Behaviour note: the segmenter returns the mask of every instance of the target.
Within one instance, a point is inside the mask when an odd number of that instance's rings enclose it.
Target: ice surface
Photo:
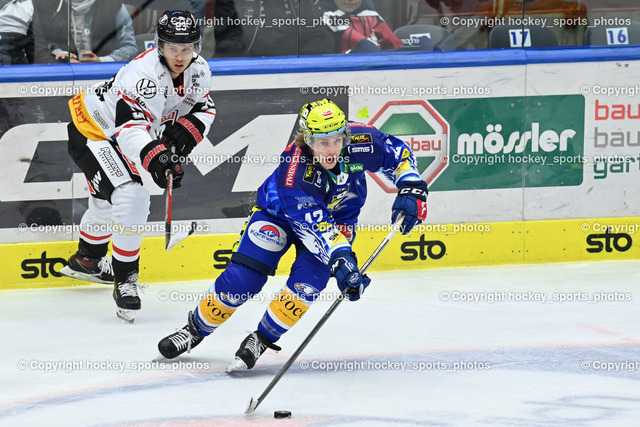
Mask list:
[[[143,298],[143,309],[132,326],[117,319],[110,286],[98,285],[40,290],[2,291],[0,301],[3,346],[0,373],[0,425],[129,426],[194,425],[325,425],[340,426],[443,425],[610,426],[635,425],[640,417],[640,262],[634,261],[466,268],[371,273],[372,284],[359,302],[344,301],[274,389],[251,416],[243,413],[251,395],[257,398],[338,295],[333,281],[296,327],[280,340],[281,353],[267,352],[252,371],[230,374],[223,372],[244,336],[255,328],[270,298],[283,285],[285,277],[271,278],[260,296],[239,309],[227,323],[190,353],[172,361],[152,363],[158,340],[186,324],[186,315],[210,282],[151,284]],[[274,420],[274,410],[292,410],[292,420]]]

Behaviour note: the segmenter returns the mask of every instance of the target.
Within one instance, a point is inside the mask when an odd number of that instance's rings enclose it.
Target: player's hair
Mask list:
[[[298,132],[295,137],[294,141],[295,145],[299,147],[303,147],[307,146],[304,135],[302,132]]]

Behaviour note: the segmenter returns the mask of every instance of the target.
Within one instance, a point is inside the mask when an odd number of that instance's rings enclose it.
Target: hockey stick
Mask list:
[[[168,251],[177,244],[192,234],[195,230],[197,225],[195,221],[192,221],[188,230],[178,232],[172,236],[172,211],[173,189],[173,175],[167,171],[167,183],[165,199],[165,249]]]
[[[301,353],[340,304],[346,298],[347,288],[342,291],[341,296],[335,301],[300,345],[269,384],[263,392],[257,399],[251,398],[245,410],[245,414],[250,414],[258,407],[287,371]],[[398,230],[399,226],[404,218],[404,214],[400,214],[392,226],[390,231],[368,259],[360,270],[363,275],[369,267],[391,240]]]
[[[168,170],[166,175],[167,183],[165,198],[165,248],[168,252],[171,238],[172,224],[172,215],[173,181],[173,176]]]

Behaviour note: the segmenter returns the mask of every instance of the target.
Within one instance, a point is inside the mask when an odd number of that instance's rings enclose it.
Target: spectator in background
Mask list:
[[[207,0],[187,0],[189,4],[189,11],[193,14],[197,21],[200,27],[202,32],[203,27],[203,23],[205,16],[206,12],[206,6]],[[214,1],[214,5],[217,1]]]
[[[233,0],[216,0],[214,3],[214,8],[213,15],[214,19],[215,53],[215,57],[225,57],[242,56],[246,55],[246,50],[243,39],[243,30],[242,26],[239,22],[239,15],[237,11]]]
[[[394,49],[402,46],[402,41],[398,39],[390,28],[378,13],[370,8],[360,0],[327,0],[327,8],[323,16],[324,23],[338,36],[336,51],[344,53],[356,53],[377,52],[381,50]]]
[[[33,5],[31,0],[2,0],[0,3],[0,65],[21,64],[25,64],[32,62],[33,50],[33,38],[29,31],[29,27],[33,14]]]
[[[130,15],[120,0],[33,0],[34,11],[33,27],[35,50],[34,61],[38,63],[69,62],[123,62],[132,60],[138,53]],[[71,37],[69,42],[67,35],[70,31]],[[66,18],[70,9],[70,19]]]
[[[331,37],[331,33],[325,25],[319,25],[322,17],[322,8],[319,0],[242,0],[242,18],[251,24],[244,27],[245,42],[249,55],[257,56],[301,55],[335,53],[332,46],[326,41]]]

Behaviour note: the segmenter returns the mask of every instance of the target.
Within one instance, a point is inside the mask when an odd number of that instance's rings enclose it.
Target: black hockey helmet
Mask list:
[[[156,38],[155,42],[160,56],[164,56],[163,51],[163,43],[186,44],[194,44],[194,59],[199,55],[201,48],[201,35],[200,28],[195,18],[191,12],[187,11],[177,10],[171,11],[167,10],[161,16],[158,21],[156,32]]]

